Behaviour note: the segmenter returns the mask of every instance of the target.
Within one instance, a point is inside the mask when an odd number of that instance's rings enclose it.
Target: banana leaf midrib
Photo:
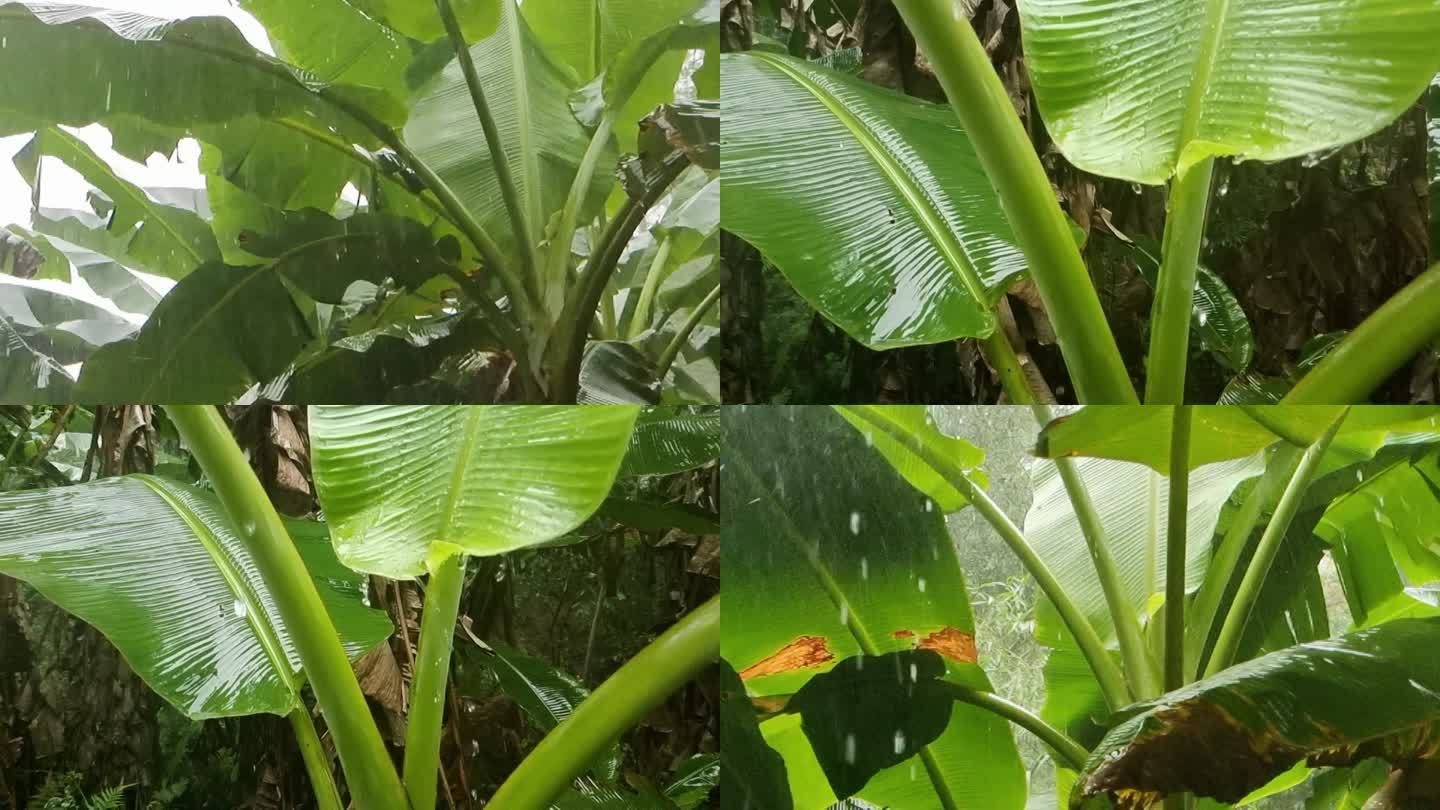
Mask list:
[[[878,141],[874,133],[846,109],[836,98],[784,60],[762,52],[751,52],[750,56],[772,66],[821,103],[855,138],[882,174],[909,206],[921,225],[921,229],[944,257],[972,298],[976,301],[992,330],[996,322],[996,315],[986,307],[991,297],[964,248],[944,222],[943,217],[930,200],[927,192],[917,186]]]

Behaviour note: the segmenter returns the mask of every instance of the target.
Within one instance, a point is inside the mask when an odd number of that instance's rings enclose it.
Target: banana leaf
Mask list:
[[[719,408],[686,409],[663,407],[643,409],[640,413],[621,472],[621,476],[674,474],[704,466],[719,457],[721,424]]]

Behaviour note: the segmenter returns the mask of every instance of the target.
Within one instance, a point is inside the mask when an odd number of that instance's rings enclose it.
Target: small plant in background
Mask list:
[[[82,789],[83,775],[73,772],[50,774],[41,790],[27,805],[26,810],[121,810],[129,785],[118,785],[103,789],[87,796]]]

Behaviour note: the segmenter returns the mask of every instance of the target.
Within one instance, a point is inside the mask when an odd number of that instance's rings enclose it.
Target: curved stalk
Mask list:
[[[1188,672],[1198,675],[1201,656],[1219,617],[1219,608],[1243,552],[1266,504],[1270,503],[1292,477],[1304,450],[1283,442],[1276,449],[1259,480],[1246,496],[1212,557],[1200,589],[1191,604],[1187,632],[1185,656]]]
[[[1187,523],[1192,409],[1190,405],[1177,405],[1174,409],[1171,433],[1166,555],[1166,575],[1164,612],[1164,656],[1163,685],[1166,692],[1180,688],[1186,680],[1184,664],[1185,591]]]
[[[866,407],[851,407],[846,410],[895,440],[922,460],[965,496],[1019,559],[1054,606],[1092,669],[1112,711],[1132,702],[1132,694],[1121,671],[1109,654],[1094,627],[1074,603],[1020,530],[987,494],[968,479],[963,469],[951,459],[940,454],[918,437],[882,419],[873,419]]]
[[[969,22],[955,14],[953,0],[896,0],[896,5],[945,90],[999,195],[1053,324],[1079,398],[1086,403],[1129,404],[1138,400],[1086,267],[1042,165],[1004,87]]]
[[[1245,627],[1274,559],[1304,496],[1306,490],[1330,444],[1349,412],[1348,407],[1305,452],[1289,482],[1261,538],[1233,600],[1205,670],[1206,678],[1233,664]]]
[[[1136,697],[1142,699],[1160,694],[1160,681],[1145,643],[1137,612],[1130,603],[1120,579],[1117,567],[1110,553],[1108,540],[1102,522],[1072,458],[1062,457],[1053,460],[1065,487],[1085,539],[1114,624],[1126,674]],[[1036,405],[1032,409],[1042,428],[1053,419],[1053,410],[1047,405]]]
[[[302,758],[311,782],[318,810],[344,810],[345,806],[341,799],[328,760],[308,709],[303,704],[290,712],[288,717],[294,730]]]
[[[649,326],[653,301],[657,294],[664,268],[668,261],[673,245],[673,237],[668,236],[662,240],[648,269],[643,287],[634,311],[628,321],[625,337],[631,340],[635,339]]]
[[[691,335],[712,307],[718,302],[721,288],[717,285],[694,309],[686,321],[664,350],[657,362],[657,375],[659,379],[663,380]]]
[[[403,776],[412,807],[419,808],[435,807],[446,688],[448,682],[454,633],[466,571],[466,555],[455,554],[438,564],[431,573],[426,590],[415,674],[411,690]]]
[[[579,705],[573,714],[551,731],[502,785],[488,806],[500,810],[525,810],[548,807],[575,779],[589,768],[601,751],[719,657],[720,633],[720,596],[716,596],[687,615],[624,665]]]
[[[611,110],[602,115],[568,193],[552,243],[545,273],[544,302],[547,309],[557,315],[563,307],[564,293],[568,286],[568,279],[571,245],[578,226],[579,212],[613,131],[615,112]]]
[[[1018,356],[1003,329],[998,327],[990,336],[979,341],[982,352],[986,360],[995,372],[1011,404],[1033,404],[1039,401],[1033,391],[1022,367]]]
[[[294,645],[332,736],[356,806],[362,810],[391,810],[410,807],[406,796],[334,626],[307,569],[282,522],[218,411],[210,405],[172,405],[164,407],[212,484],[273,595],[277,608]]]
[[[1078,771],[1082,770],[1090,754],[1083,746],[1019,704],[1014,703],[992,692],[982,691],[948,681],[939,681],[940,686],[955,700],[990,711],[1030,732],[1051,748],[1056,765]]]
[[[506,157],[498,128],[487,101],[467,43],[451,6],[450,0],[435,0],[438,13],[453,47],[487,143],[503,201],[508,213],[521,258],[528,290],[539,299],[537,292],[539,268],[532,228],[526,215]]]
[[[1173,182],[1162,247],[1162,262],[1157,276],[1156,293],[1151,315],[1151,336],[1147,366],[1146,404],[1177,405],[1185,402],[1185,383],[1197,272],[1212,184],[1214,158],[1208,158],[1181,172]]]
[[[1367,401],[1375,389],[1428,345],[1440,338],[1440,264],[1436,264],[1385,303],[1350,333],[1282,399],[1282,404],[1355,404]]]

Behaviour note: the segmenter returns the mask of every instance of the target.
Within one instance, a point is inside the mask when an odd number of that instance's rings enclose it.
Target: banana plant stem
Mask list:
[[[1005,333],[1003,328],[997,328],[990,336],[979,341],[982,352],[987,362],[995,372],[1011,404],[1035,404],[1038,400],[1035,393],[1032,389],[1017,354]]]
[[[551,244],[544,281],[544,303],[547,311],[554,315],[560,314],[568,284],[569,264],[571,256],[571,244],[578,226],[579,214],[598,167],[612,136],[615,114],[613,110],[605,113],[599,122],[583,157],[569,191]]]
[[[1072,600],[1020,530],[987,494],[969,480],[962,468],[951,459],[940,454],[918,437],[884,419],[875,418],[867,406],[847,406],[845,411],[858,417],[877,430],[889,436],[917,456],[966,497],[1016,555],[1055,607],[1093,671],[1110,708],[1116,710],[1132,702],[1132,694],[1121,670],[1111,657],[1093,626]]]
[[[1239,585],[1205,670],[1206,677],[1225,669],[1234,661],[1245,627],[1281,544],[1302,501],[1306,490],[1330,444],[1349,412],[1348,407],[1305,452],[1288,483]]]
[[[308,709],[302,704],[291,711],[288,717],[294,730],[304,765],[310,778],[318,810],[344,810],[345,806],[341,800],[330,766],[329,759],[325,752]]]
[[[1086,542],[1114,624],[1124,666],[1133,694],[1140,700],[1160,694],[1160,681],[1144,640],[1136,609],[1129,602],[1112,556],[1103,524],[1073,459],[1062,457],[1054,460]],[[1054,419],[1050,406],[1038,404],[1031,408],[1042,428]]]
[[[435,808],[446,688],[448,681],[455,626],[466,572],[466,555],[455,554],[436,565],[432,571],[426,589],[415,675],[411,691],[403,775],[405,787],[413,808]]]
[[[1163,685],[1166,692],[1180,688],[1185,683],[1184,649],[1187,518],[1189,485],[1192,408],[1188,405],[1177,405],[1174,409],[1171,431],[1168,510],[1167,517],[1166,572],[1164,613],[1165,631],[1164,640]]]
[[[627,339],[634,340],[650,325],[652,306],[666,265],[673,247],[673,238],[667,235],[661,242],[649,267],[638,302],[628,322],[625,333]]]
[[[940,685],[954,700],[985,709],[1013,723],[1030,732],[1050,747],[1057,765],[1081,772],[1090,754],[1082,745],[1022,706],[1012,702],[992,692],[978,690],[962,685],[946,681],[939,681]]]
[[[1162,249],[1162,260],[1158,275],[1151,317],[1151,336],[1147,366],[1146,404],[1174,405],[1185,402],[1185,387],[1191,325],[1198,265],[1209,203],[1215,159],[1207,158],[1182,171],[1172,184]]]
[[[658,378],[663,380],[690,337],[709,311],[719,300],[721,288],[717,285],[692,311],[686,321],[667,346],[658,360],[656,365]]]
[[[538,301],[543,300],[538,293],[540,263],[537,258],[534,234],[509,165],[499,131],[485,95],[467,43],[449,0],[435,0],[438,13],[453,47],[484,134],[503,201],[510,219],[517,249],[520,253],[527,289]]]
[[[895,4],[935,72],[999,195],[1004,209],[1014,229],[1055,330],[1079,398],[1085,403],[1128,404],[1137,402],[1136,394],[1086,267],[1042,165],[1004,87],[968,20],[956,16],[954,0],[896,0]]]
[[[1436,264],[1385,303],[1350,333],[1282,399],[1282,404],[1352,404],[1366,401],[1381,384],[1427,346],[1440,337],[1440,265]]]
[[[487,807],[493,810],[534,810],[548,807],[574,780],[592,766],[599,753],[720,656],[720,599],[718,595],[688,614],[624,665],[578,706],[573,714],[551,731],[501,786]]]
[[[1186,653],[1187,671],[1198,675],[1204,649],[1220,619],[1219,607],[1242,555],[1265,507],[1274,500],[1293,475],[1304,450],[1286,442],[1276,447],[1260,478],[1245,497],[1213,556],[1201,587],[1191,604],[1187,630]]]
[[[170,405],[165,408],[222,502],[271,592],[330,731],[356,807],[360,810],[396,810],[410,805],[335,628],[308,571],[286,529],[218,411],[210,405]]]

